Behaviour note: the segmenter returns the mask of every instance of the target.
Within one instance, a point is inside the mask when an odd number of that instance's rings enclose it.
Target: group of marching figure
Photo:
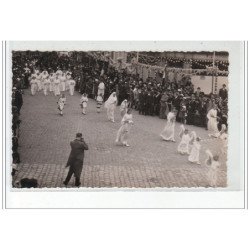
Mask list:
[[[179,135],[181,140],[177,148],[177,152],[182,155],[188,155],[188,161],[192,163],[200,165],[200,156],[201,142],[207,139],[203,140],[197,136],[195,131],[189,132],[182,123],[180,127],[180,131]],[[121,125],[117,133],[115,141],[116,145],[121,145],[129,147],[128,141],[129,135],[131,128],[134,123],[133,118],[129,104],[126,98],[121,104],[120,108],[121,120]],[[207,113],[208,123],[209,137],[216,138],[223,141],[222,153],[225,154],[227,150],[227,128],[225,124],[223,124],[220,131],[218,130],[217,119],[217,112],[215,108],[213,108]],[[205,150],[208,158],[205,162],[205,164],[209,169],[208,175],[210,186],[215,187],[217,182],[217,172],[220,165],[219,160],[219,155],[212,155],[211,150]],[[167,122],[160,136],[164,141],[170,141],[175,142],[175,125],[177,110],[172,110],[174,111],[169,112],[167,118]],[[107,117],[110,122],[115,123],[115,110],[117,106],[117,97],[115,92],[113,92],[106,101],[104,105],[107,111]],[[82,114],[86,115],[86,112],[88,100],[88,96],[84,93],[81,97],[80,101],[80,105],[82,109]],[[66,102],[66,98],[63,93],[58,100],[58,108],[62,116],[63,109]],[[96,99],[96,103],[97,113],[99,113],[103,103],[103,94],[99,93]]]
[[[55,96],[60,96],[61,92],[69,91],[70,95],[73,95],[76,82],[75,81],[72,77],[71,72],[67,71],[58,70],[49,74],[48,71],[45,70],[41,72],[40,71],[36,69],[33,74],[32,73],[29,79],[31,88],[31,95],[35,95],[37,91],[43,91],[44,95],[47,96],[49,92],[53,92]]]
[[[132,111],[128,106],[129,102],[125,99],[121,104],[120,106],[121,122],[121,126],[118,131],[117,134],[116,139],[115,141],[117,145],[122,145],[127,147],[131,146],[128,143],[128,138],[131,127],[133,124],[133,117],[131,111]],[[115,121],[115,110],[118,102],[116,94],[116,92],[113,92],[106,101],[104,105],[107,111],[107,117],[110,122],[114,123]],[[85,115],[87,111],[88,97],[86,93],[84,93],[81,97],[80,101],[80,105],[82,109],[82,114]],[[61,116],[63,116],[63,112],[64,106],[66,103],[66,98],[64,94],[62,94],[59,98],[57,102],[59,111]],[[96,103],[97,113],[100,113],[103,102],[103,93],[101,92],[97,95],[96,99]]]
[[[196,135],[196,131],[193,131],[189,134],[188,128],[186,130],[183,124],[180,127],[180,131],[179,135],[181,140],[177,148],[177,152],[182,155],[188,155],[188,161],[196,164],[200,165],[200,155],[201,143],[202,139]],[[227,128],[225,124],[222,124],[221,131],[218,130],[217,119],[217,113],[216,109],[212,108],[207,114],[208,122],[209,137],[214,138],[218,138],[216,139],[222,140],[223,146],[220,153],[226,154],[227,150],[227,139],[228,137],[227,132]],[[206,150],[207,158],[205,165],[209,168],[208,177],[210,184],[210,186],[215,187],[217,182],[217,175],[218,169],[220,165],[219,160],[219,154],[213,155],[210,150]],[[167,119],[167,123],[160,135],[164,141],[170,141],[175,142],[175,120],[177,112],[174,110],[168,114]]]

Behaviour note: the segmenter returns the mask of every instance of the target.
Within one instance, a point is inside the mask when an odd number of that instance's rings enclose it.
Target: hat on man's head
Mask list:
[[[77,132],[76,137],[82,137],[82,133],[78,133]]]

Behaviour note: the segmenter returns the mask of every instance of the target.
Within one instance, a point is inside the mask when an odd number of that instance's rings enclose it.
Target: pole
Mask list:
[[[212,74],[212,93],[213,95],[214,85],[214,76],[215,68],[214,70],[215,62],[215,50],[213,53],[213,61]]]

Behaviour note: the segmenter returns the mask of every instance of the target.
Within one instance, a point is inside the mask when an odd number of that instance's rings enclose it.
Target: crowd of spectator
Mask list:
[[[205,59],[201,60],[195,59],[186,59],[169,57],[151,56],[147,55],[147,53],[139,53],[138,58],[138,62],[143,64],[150,65],[155,66],[153,65],[163,66],[167,65],[167,67],[174,68],[182,68],[189,67],[187,68],[194,70],[198,70],[195,72],[201,75],[210,75],[214,74],[208,69],[213,67],[213,61],[211,60]],[[229,63],[230,62],[226,61],[215,60],[215,64],[214,65],[217,71],[216,74],[219,76],[227,76],[228,74]],[[136,53],[128,53],[128,61],[130,62],[134,60],[137,56]]]
[[[16,88],[18,87],[13,87],[12,92],[12,160],[13,166],[12,171],[12,175],[14,175],[16,170],[17,170],[17,163],[18,165],[21,161],[20,160],[20,155],[18,151],[19,145],[18,138],[19,140],[19,130],[21,121],[20,118],[20,111],[23,104],[22,91],[23,90]]]
[[[173,109],[177,109],[177,120],[184,123],[206,127],[207,121],[206,115],[214,103],[217,105],[219,128],[222,123],[227,124],[227,90],[223,86],[223,93],[220,91],[218,95],[213,94],[205,95],[200,88],[195,90],[189,75],[180,73],[178,77],[171,77],[171,72],[162,76],[160,80],[155,78],[149,77],[145,81],[137,74],[129,74],[127,70],[118,70],[106,61],[93,58],[86,53],[82,52],[74,52],[69,56],[60,55],[56,52],[31,52],[27,53],[15,52],[13,55],[13,82],[17,89],[21,87],[28,87],[28,76],[35,68],[40,70],[47,69],[57,70],[58,69],[72,71],[72,77],[76,82],[75,89],[82,94],[85,93],[91,98],[95,99],[97,94],[98,86],[100,82],[104,82],[105,86],[105,90],[104,101],[114,90],[117,94],[119,104],[125,99],[129,100],[129,105],[143,115],[159,116],[160,118],[165,119],[168,112]]]

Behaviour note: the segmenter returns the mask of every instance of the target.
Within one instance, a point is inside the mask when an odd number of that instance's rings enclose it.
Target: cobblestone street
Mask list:
[[[15,177],[16,181],[25,177],[38,179],[39,187],[63,187],[63,181],[69,171],[65,167],[70,151],[70,143],[75,137],[76,132],[82,132],[85,140],[89,146],[89,150],[85,152],[85,158],[81,182],[83,187],[138,187],[142,188],[161,187],[204,187],[208,185],[207,176],[208,169],[203,165],[206,157],[205,150],[209,149],[213,152],[220,152],[222,144],[217,138],[200,142],[202,146],[200,159],[202,164],[200,166],[189,163],[186,156],[177,155],[177,147],[180,140],[178,136],[180,124],[176,123],[176,143],[162,141],[159,136],[167,121],[155,117],[139,115],[137,111],[133,111],[134,125],[131,130],[129,141],[130,147],[115,146],[114,140],[121,121],[119,106],[116,110],[115,123],[107,121],[105,109],[98,115],[94,100],[89,100],[86,116],[82,115],[79,104],[80,96],[77,92],[73,97],[66,93],[67,101],[62,118],[58,113],[57,106],[57,98],[50,93],[47,97],[40,93],[35,96],[30,96],[30,91],[26,90],[23,97],[24,103],[21,112],[21,125],[19,142],[21,162],[18,173]],[[226,187],[226,157],[220,154],[220,161],[221,165],[218,178],[218,186]],[[189,131],[195,130],[202,139],[209,139],[205,129],[186,125]],[[73,186],[74,182],[73,177],[70,182],[69,187]]]

